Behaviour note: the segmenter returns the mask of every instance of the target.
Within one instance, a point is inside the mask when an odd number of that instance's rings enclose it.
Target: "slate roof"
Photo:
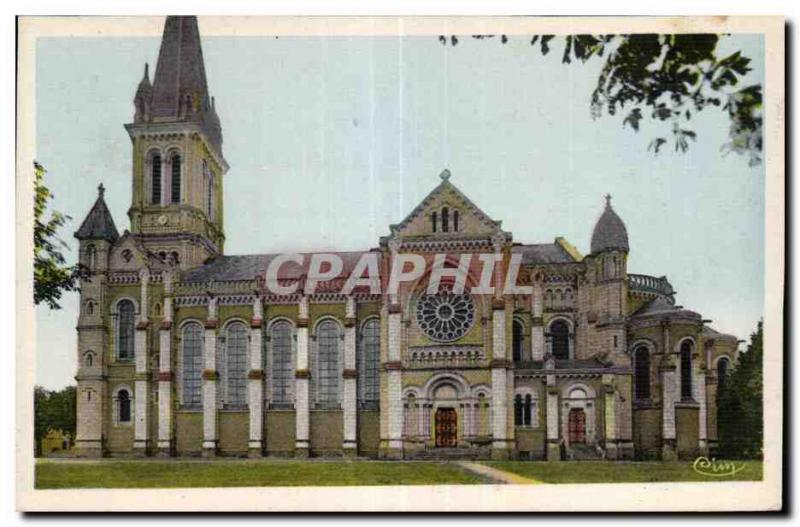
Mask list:
[[[711,326],[704,325],[703,328],[702,333],[704,337],[713,338],[733,339],[738,340],[737,336],[722,333],[710,327]]]
[[[561,246],[555,243],[539,244],[520,245],[512,247],[512,252],[518,253],[522,254],[522,265],[561,263],[574,263],[575,261]]]
[[[114,243],[119,239],[119,235],[114,223],[113,218],[104,200],[104,188],[102,184],[98,186],[98,197],[93,206],[79,228],[74,234],[75,238],[80,240],[91,239],[101,239]]]
[[[676,306],[663,297],[659,296],[649,302],[638,309],[632,316],[635,317],[640,317],[662,315],[675,315],[680,314],[700,319],[701,318],[700,314],[690,310],[684,309],[680,306]]]
[[[628,251],[629,247],[627,231],[623,222],[613,209],[610,202],[610,196],[606,196],[606,208],[594,228],[591,240],[591,253],[596,253],[611,249],[616,249]]]
[[[264,277],[269,263],[279,254],[257,254],[253,255],[234,255],[220,256],[205,264],[185,272],[182,277],[182,282],[189,283],[200,283],[212,281],[242,281],[253,280],[258,276]],[[304,266],[300,266],[291,261],[280,265],[278,279],[285,280],[293,280],[300,279],[306,276],[311,253],[303,254]],[[343,268],[338,277],[348,277],[358,261],[365,252],[344,252],[328,253],[337,255],[343,259]]]

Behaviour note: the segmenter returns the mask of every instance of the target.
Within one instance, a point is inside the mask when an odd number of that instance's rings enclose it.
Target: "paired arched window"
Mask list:
[[[441,217],[442,225],[442,232],[449,232],[449,211],[448,207],[443,207],[441,211],[442,219]]]
[[[357,358],[359,406],[363,408],[377,408],[380,392],[379,368],[380,364],[380,323],[377,317],[366,321],[362,326],[359,341],[359,348]]]
[[[181,197],[181,158],[179,153],[173,153],[171,159],[171,203],[180,203]]]
[[[293,340],[291,323],[284,321],[278,321],[271,326],[269,341],[271,347],[270,354],[271,367],[270,369],[271,405],[275,407],[288,406],[292,404],[293,357],[292,344]]]
[[[128,300],[121,300],[117,305],[117,359],[123,361],[133,360],[134,356],[135,306],[132,301]]]
[[[131,401],[129,392],[125,389],[120,389],[117,394],[117,407],[118,423],[131,423]]]
[[[160,154],[153,154],[151,161],[151,203],[157,205],[161,203],[162,187],[162,162]]]
[[[686,340],[681,344],[680,351],[680,361],[681,383],[681,397],[684,399],[690,399],[693,397],[692,388],[692,356],[693,346],[691,341]]]
[[[182,370],[181,374],[183,405],[188,406],[198,406],[202,404],[201,389],[201,378],[203,363],[203,330],[199,323],[195,322],[190,322],[185,325],[183,329],[182,340]]]
[[[565,360],[569,359],[569,325],[563,320],[556,320],[550,325],[551,351],[554,357],[559,360]]]
[[[528,427],[532,426],[532,417],[535,411],[535,404],[531,394],[516,394],[514,402],[514,416],[515,426]]]
[[[650,399],[650,355],[649,350],[646,346],[642,345],[636,347],[633,354],[634,364],[634,378],[635,400],[646,400]]]
[[[521,361],[523,357],[524,329],[522,323],[516,320],[512,323],[512,351],[513,361]]]
[[[717,364],[717,368],[718,390],[722,390],[725,386],[726,380],[729,374],[730,366],[730,362],[727,357],[723,357],[718,360]]]
[[[315,373],[311,376],[315,386],[316,405],[322,408],[339,406],[340,349],[341,335],[339,324],[331,320],[325,320],[318,325],[316,331],[316,351],[314,363]]]
[[[247,399],[246,383],[247,379],[247,364],[248,330],[243,322],[233,322],[227,326],[225,345],[225,366],[226,404],[235,407],[247,406]]]

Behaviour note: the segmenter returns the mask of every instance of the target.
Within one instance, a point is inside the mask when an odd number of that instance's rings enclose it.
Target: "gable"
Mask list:
[[[135,239],[127,232],[111,250],[109,261],[109,269],[116,271],[137,271],[146,266],[149,259],[147,253]]]
[[[429,194],[420,203],[401,223],[391,226],[392,237],[413,238],[489,237],[501,231],[501,222],[493,220],[480,209],[473,202],[448,180],[449,174],[443,173],[442,177],[443,181]],[[436,230],[434,231],[433,213],[436,213]],[[447,230],[444,229],[444,215],[447,216]]]

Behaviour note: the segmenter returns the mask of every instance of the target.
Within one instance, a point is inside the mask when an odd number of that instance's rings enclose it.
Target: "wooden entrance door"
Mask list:
[[[568,420],[568,426],[569,442],[570,444],[581,443],[585,443],[585,414],[583,409],[579,408],[572,408],[569,413]]]
[[[455,408],[440,408],[436,410],[435,419],[435,441],[436,447],[455,447],[457,443],[457,416]]]

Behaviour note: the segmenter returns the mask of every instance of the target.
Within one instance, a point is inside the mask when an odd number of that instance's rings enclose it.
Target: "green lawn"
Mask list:
[[[485,462],[486,465],[545,483],[613,483],[636,482],[665,482],[688,481],[704,482],[725,481],[749,481],[762,479],[762,461],[735,461],[735,467],[745,467],[731,476],[709,476],[694,472],[691,461],[665,462],[530,462],[509,461],[507,462]]]
[[[194,487],[293,486],[366,485],[478,484],[490,483],[485,479],[471,473],[454,463],[355,461],[239,460],[189,461],[148,461],[110,460],[95,462],[79,461],[61,462],[38,460],[35,472],[35,487],[39,489],[74,488],[161,488]]]

